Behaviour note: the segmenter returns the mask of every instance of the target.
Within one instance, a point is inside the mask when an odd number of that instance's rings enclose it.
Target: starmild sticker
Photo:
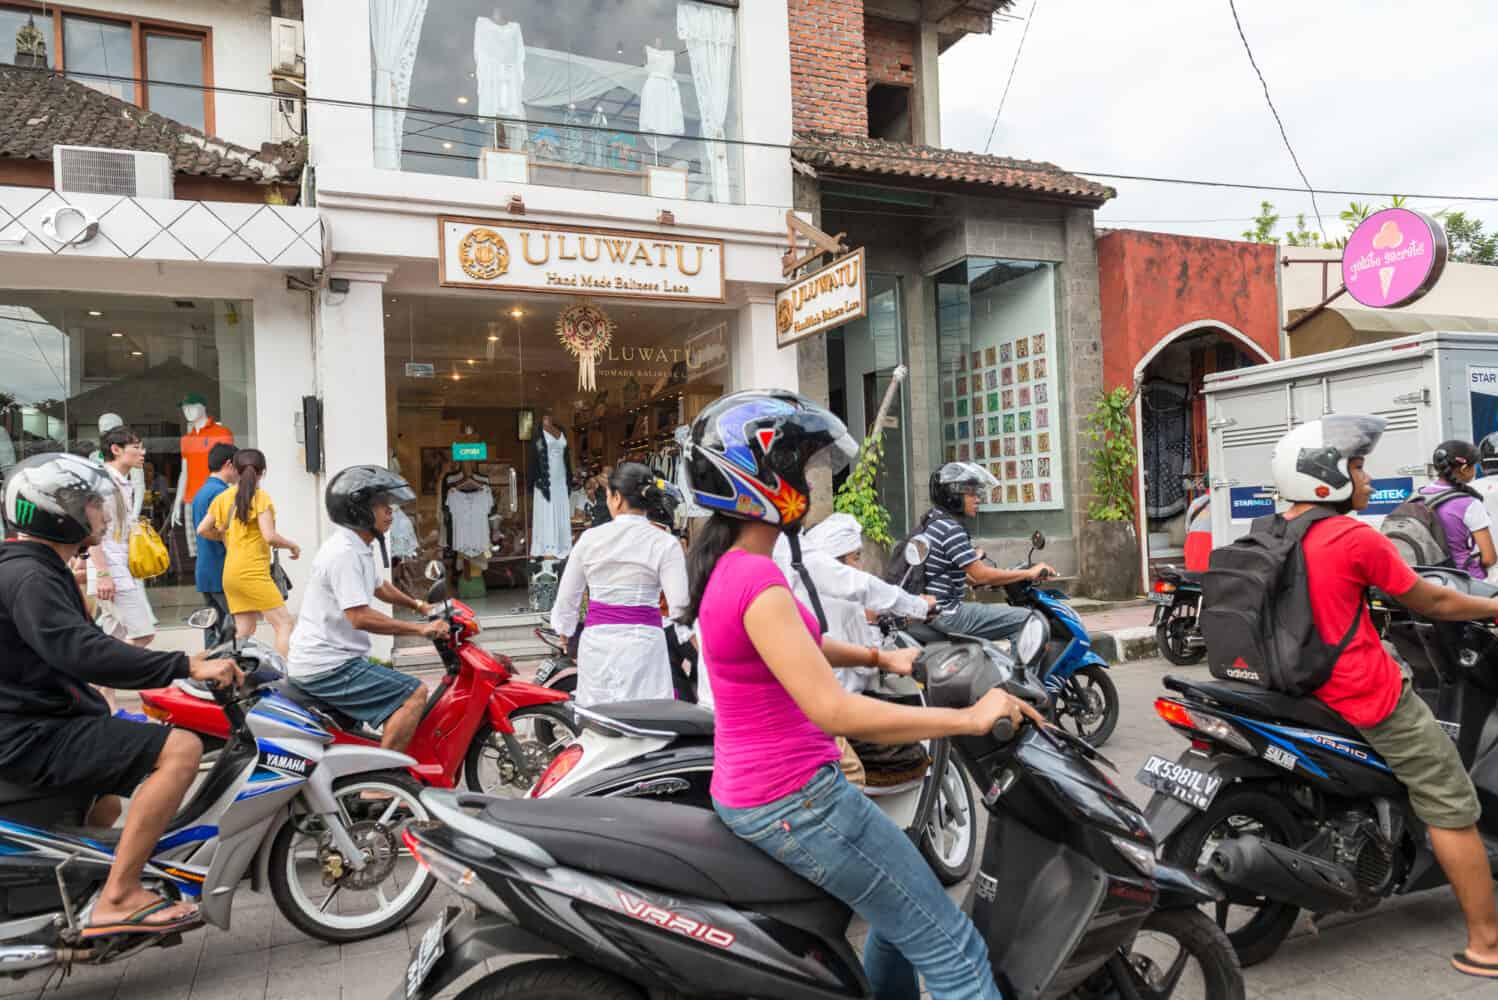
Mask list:
[[[1294,754],[1274,744],[1266,745],[1263,754],[1263,758],[1271,763],[1287,770],[1293,771],[1297,764],[1297,759]]]
[[[985,873],[980,872],[975,882],[975,889],[977,897],[987,903],[996,900],[998,884],[995,878]]]

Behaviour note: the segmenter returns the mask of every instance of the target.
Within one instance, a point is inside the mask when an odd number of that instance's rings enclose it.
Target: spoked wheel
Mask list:
[[[1094,664],[1080,669],[1064,682],[1054,701],[1055,722],[1093,746],[1101,746],[1109,739],[1117,724],[1120,711],[1117,689],[1105,668]]]
[[[961,763],[951,755],[937,791],[937,797],[920,841],[920,850],[944,886],[955,885],[965,878],[972,869],[976,853],[976,812],[971,784]]]
[[[1198,640],[1194,643],[1192,634],[1196,629],[1196,619],[1193,614],[1183,613],[1184,606],[1172,608],[1169,615],[1156,626],[1156,640],[1161,653],[1173,665],[1188,666],[1198,664],[1206,655],[1205,644]]]
[[[284,916],[303,932],[329,942],[351,942],[373,937],[400,925],[425,902],[436,881],[420,867],[400,838],[407,823],[431,818],[419,798],[421,786],[402,772],[375,772],[342,777],[333,786],[341,822],[363,856],[364,869],[355,869],[337,846],[332,833],[320,817],[302,814],[283,825],[272,844],[269,865],[271,893]]]
[[[1244,1000],[1245,988],[1242,974],[1227,935],[1198,910],[1171,910],[1152,913],[1131,945],[1108,964],[1120,995],[1145,1000]]]
[[[475,735],[465,762],[465,786],[472,791],[503,798],[520,798],[526,796],[535,782],[557,754],[577,738],[577,730],[568,712],[554,704],[544,704],[517,709],[508,716],[514,734],[500,733],[486,724]]]
[[[1183,826],[1167,844],[1163,858],[1169,863],[1192,872],[1206,868],[1214,851],[1223,841],[1250,834],[1293,848],[1301,845],[1298,823],[1285,805],[1261,789],[1239,787],[1228,789],[1213,802],[1211,808]],[[1299,912],[1297,907],[1240,891],[1232,891],[1224,900],[1203,905],[1203,909],[1230,938],[1242,966],[1247,967],[1270,958],[1290,932]]]

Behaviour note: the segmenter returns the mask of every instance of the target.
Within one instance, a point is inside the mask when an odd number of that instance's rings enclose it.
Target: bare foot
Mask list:
[[[198,908],[195,904],[182,902],[171,903],[141,886],[136,891],[120,900],[110,901],[101,898],[91,912],[86,930],[133,924],[146,931],[155,927],[170,926],[197,917]],[[147,913],[141,912],[161,904],[160,909]]]

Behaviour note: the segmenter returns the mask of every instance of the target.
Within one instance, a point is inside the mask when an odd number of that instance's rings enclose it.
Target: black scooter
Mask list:
[[[463,898],[464,908],[449,907],[413,950],[406,980],[393,996],[412,1000],[433,997],[489,957],[516,954],[547,956],[495,971],[468,989],[471,996],[558,1000],[693,995],[800,998],[867,997],[870,988],[846,936],[852,911],[730,832],[710,810],[630,799],[499,800],[469,793],[431,789],[422,796],[435,821],[408,825],[403,841],[422,864]],[[1242,1000],[1244,985],[1226,937],[1196,908],[1214,893],[1194,876],[1156,862],[1154,840],[1139,808],[1096,766],[1097,752],[1076,738],[1052,728],[1016,730],[1004,719],[990,736],[954,738],[954,748],[979,781],[990,816],[981,870],[968,900],[972,919],[987,941],[995,974],[1006,997],[1168,998],[1194,959],[1208,1000]],[[961,708],[998,684],[1037,702],[1044,691],[973,646],[942,643],[926,648],[914,673],[933,705]]]
[[[1206,645],[1198,624],[1202,600],[1202,574],[1188,571],[1174,566],[1163,567],[1146,597],[1155,608],[1152,624],[1156,631],[1157,644],[1162,655],[1174,665],[1187,666],[1199,663],[1206,656]]]

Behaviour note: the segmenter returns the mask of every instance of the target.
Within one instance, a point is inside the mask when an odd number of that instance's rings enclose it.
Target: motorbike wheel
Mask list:
[[[1173,608],[1171,613],[1166,616],[1156,627],[1157,644],[1163,657],[1173,664],[1179,666],[1190,666],[1200,663],[1206,654],[1205,646],[1194,649],[1189,645],[1189,637],[1185,634],[1188,629],[1187,622],[1195,620],[1187,616],[1175,614]]]
[[[553,959],[527,962],[507,967],[476,982],[458,995],[458,1000],[591,1000],[645,1000],[644,992],[612,974],[594,968],[579,961]]]
[[[1244,1000],[1245,987],[1241,969],[1227,935],[1199,910],[1156,911],[1145,920],[1139,934],[1124,953],[1109,963],[1116,979],[1125,979],[1119,994],[1144,1000],[1167,1000],[1179,994],[1181,998],[1202,998],[1206,1000]]]
[[[1091,746],[1099,747],[1105,744],[1115,730],[1120,714],[1120,702],[1118,692],[1106,668],[1093,664],[1083,668],[1067,679],[1052,703],[1052,713],[1057,724],[1072,731]]]
[[[1165,844],[1164,861],[1191,872],[1206,867],[1211,854],[1222,840],[1252,834],[1291,847],[1299,847],[1302,840],[1295,817],[1281,801],[1261,789],[1232,787],[1214,801],[1209,809],[1186,824]],[[1270,958],[1291,931],[1300,910],[1295,906],[1259,897],[1236,897],[1204,906],[1231,941],[1242,967],[1248,967]]]
[[[948,765],[937,793],[938,797],[919,843],[920,850],[943,885],[950,886],[961,882],[972,869],[977,850],[976,809],[971,783],[963,766],[954,755],[948,757]]]
[[[363,873],[343,867],[320,818],[303,814],[284,824],[272,842],[269,859],[270,890],[279,909],[295,927],[309,935],[328,942],[347,943],[377,936],[402,924],[428,899],[436,880],[418,864],[400,838],[406,824],[431,818],[419,797],[423,787],[403,772],[372,772],[344,776],[333,783],[333,793],[347,828],[370,862]],[[367,792],[380,798],[365,798]]]
[[[464,767],[465,786],[471,791],[503,798],[520,798],[527,795],[535,781],[560,751],[576,739],[577,731],[569,713],[558,705],[544,704],[515,709],[509,716],[522,759],[515,760],[505,737],[486,723],[476,733],[469,747]]]

